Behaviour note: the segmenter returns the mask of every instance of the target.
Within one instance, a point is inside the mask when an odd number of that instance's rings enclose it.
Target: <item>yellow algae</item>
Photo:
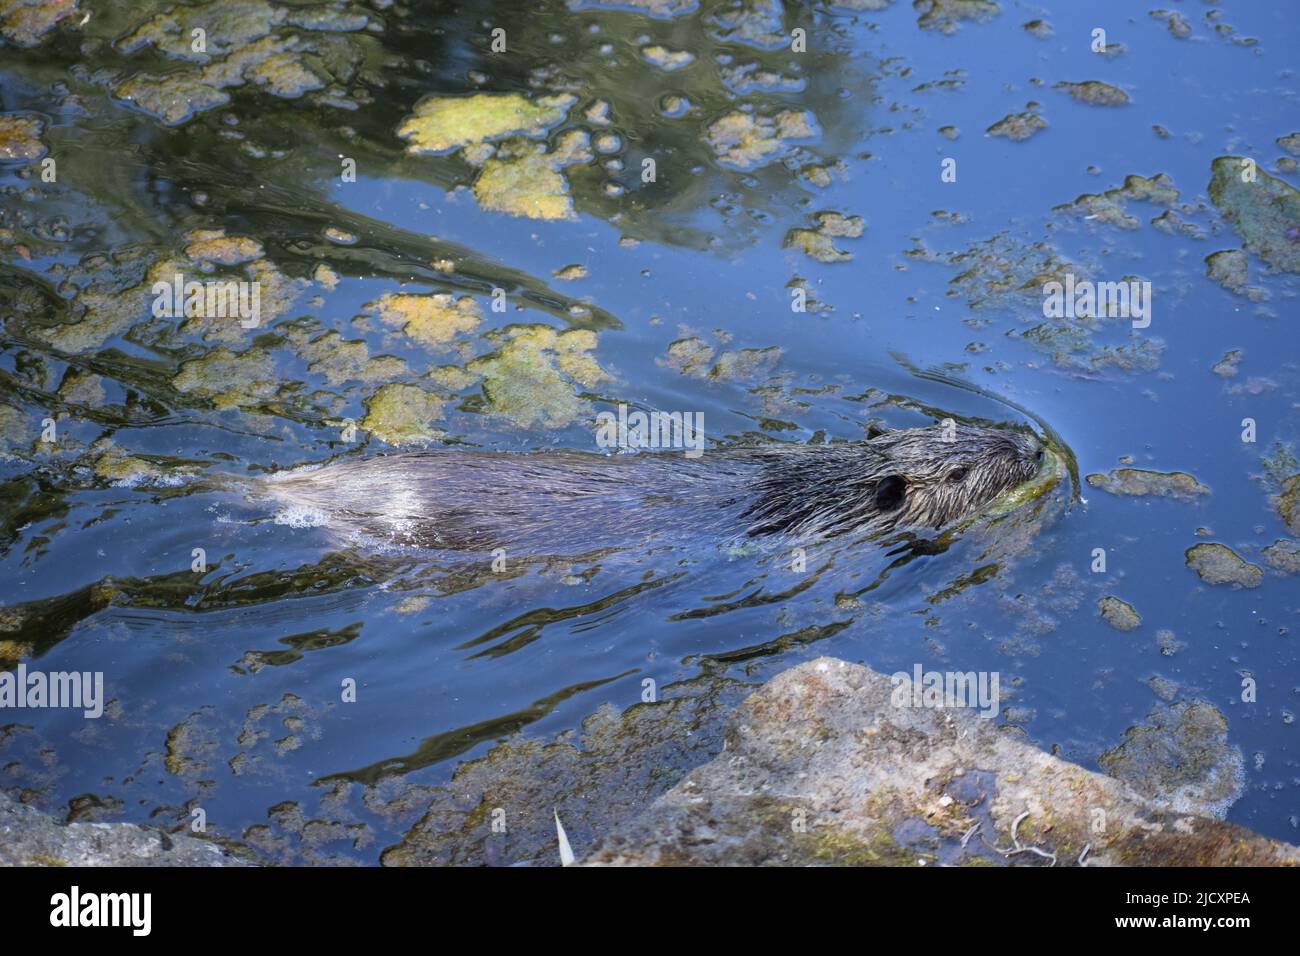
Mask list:
[[[414,113],[403,121],[397,132],[398,137],[410,141],[406,151],[413,154],[436,153],[454,148],[501,138],[513,134],[538,135],[564,118],[577,97],[569,95],[558,95],[530,100],[519,94],[482,93],[466,97],[429,97],[416,104]]]
[[[219,347],[201,358],[185,362],[172,381],[173,386],[180,392],[211,400],[217,409],[253,407],[276,393],[274,363],[268,354],[259,350],[252,350],[242,353],[234,353]]]
[[[471,296],[463,296],[458,299],[449,294],[416,295],[388,293],[366,307],[370,310],[376,310],[381,320],[389,325],[398,327],[413,340],[427,346],[441,346],[450,342],[459,335],[469,332],[476,328],[481,320],[481,312],[476,301]]]
[[[788,140],[814,137],[814,119],[811,113],[804,111],[782,111],[772,116],[757,116],[736,110],[724,115],[709,125],[707,132],[709,142],[720,162],[742,168],[749,168],[769,162],[785,149]]]
[[[382,441],[395,446],[423,444],[439,439],[443,433],[429,426],[441,417],[443,402],[439,397],[417,386],[404,384],[390,384],[382,386],[366,403],[367,412],[361,427]]]
[[[12,667],[22,660],[30,657],[33,652],[32,644],[10,640],[0,640],[0,667]]]
[[[186,236],[188,242],[184,252],[191,260],[226,265],[234,265],[260,258],[263,254],[263,247],[259,242],[247,237],[227,237],[224,230],[195,230]]]
[[[785,242],[785,247],[799,249],[815,260],[825,263],[831,263],[851,260],[853,257],[851,253],[844,252],[836,247],[831,237],[815,230],[798,228],[788,231]]]
[[[473,187],[474,194],[482,208],[515,216],[544,220],[575,219],[567,181],[551,159],[544,154],[540,154],[507,160],[493,159],[487,161]]]
[[[575,281],[587,277],[588,273],[588,269],[584,266],[580,264],[572,264],[556,270],[552,273],[553,277],[565,281]]]
[[[646,60],[666,72],[671,72],[683,68],[695,60],[694,55],[686,51],[674,51],[660,45],[653,45],[642,48],[641,53]]]
[[[316,268],[313,274],[313,278],[320,286],[328,291],[332,291],[337,287],[340,277],[328,264],[320,263]]]

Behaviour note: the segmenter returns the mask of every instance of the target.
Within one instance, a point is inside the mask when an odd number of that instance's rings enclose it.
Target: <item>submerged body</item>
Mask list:
[[[869,441],[824,445],[788,445],[718,449],[693,459],[676,452],[613,456],[567,451],[526,453],[442,451],[343,460],[275,475],[261,489],[281,505],[281,511],[305,523],[425,549],[565,555],[679,539],[687,534],[718,539],[778,537],[815,541],[846,533],[874,534],[905,527],[938,529],[971,514],[1035,475],[1043,456],[1037,438],[1021,431],[965,426],[893,430]]]

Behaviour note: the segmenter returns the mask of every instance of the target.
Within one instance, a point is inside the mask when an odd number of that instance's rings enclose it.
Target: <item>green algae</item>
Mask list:
[[[558,428],[570,424],[589,413],[591,407],[575,393],[575,387],[591,388],[610,378],[591,354],[597,346],[596,334],[588,330],[570,330],[557,333],[552,327],[543,325],[512,326],[490,336],[500,345],[495,352],[477,358],[466,365],[465,371],[482,379],[482,387],[489,411],[522,427]]]
[[[1212,175],[1208,188],[1210,198],[1222,216],[1242,238],[1244,247],[1277,269],[1289,272],[1300,272],[1300,192],[1285,182],[1257,169],[1253,170],[1254,181],[1243,181],[1242,175],[1251,172],[1249,164],[1240,157],[1222,156],[1212,162]]]
[[[497,94],[483,93],[465,97],[429,97],[416,104],[413,114],[404,120],[396,134],[409,142],[407,151],[413,154],[439,153],[476,143],[484,143],[511,135],[540,135],[565,118],[576,97],[569,95],[548,96],[530,100],[519,94]]]
[[[272,358],[266,352],[254,349],[241,353],[234,353],[224,348],[217,348],[201,358],[183,363],[172,384],[177,391],[209,400],[215,409],[255,408],[277,393],[277,381]]]
[[[372,357],[365,339],[346,341],[336,332],[330,331],[314,338],[304,331],[294,330],[288,333],[287,340],[296,347],[298,352],[308,363],[308,371],[312,374],[322,375],[330,386],[337,386],[353,381],[375,384],[400,377],[409,371],[405,361],[395,356]]]
[[[1263,569],[1245,561],[1230,548],[1218,543],[1201,543],[1187,549],[1185,553],[1186,564],[1205,582],[1212,585],[1230,584],[1251,588],[1259,586],[1263,577]]]
[[[389,384],[381,387],[365,402],[366,414],[361,424],[361,428],[387,444],[398,446],[423,445],[441,439],[442,432],[430,426],[442,417],[443,400],[423,388],[407,384]]]
[[[1113,469],[1109,474],[1090,474],[1085,478],[1089,485],[1118,496],[1142,496],[1169,497],[1186,501],[1210,494],[1210,489],[1191,475],[1183,472],[1161,472],[1130,468]]]

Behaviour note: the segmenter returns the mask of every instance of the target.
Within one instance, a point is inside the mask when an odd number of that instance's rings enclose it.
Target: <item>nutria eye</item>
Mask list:
[[[963,481],[967,474],[967,470],[964,468],[958,468],[948,474],[947,480],[951,483],[957,483]]]

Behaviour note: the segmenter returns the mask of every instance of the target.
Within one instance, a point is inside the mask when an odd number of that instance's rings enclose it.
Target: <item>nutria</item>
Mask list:
[[[280,506],[278,520],[351,532],[420,548],[487,552],[501,547],[515,554],[574,554],[696,533],[719,539],[777,537],[814,541],[850,532],[872,534],[905,527],[938,529],[975,512],[1036,474],[1044,454],[1035,436],[1021,431],[950,425],[888,431],[870,440],[848,443],[721,448],[696,459],[669,452],[614,455],[569,451],[522,453],[446,450],[341,460],[271,475],[260,488]]]

